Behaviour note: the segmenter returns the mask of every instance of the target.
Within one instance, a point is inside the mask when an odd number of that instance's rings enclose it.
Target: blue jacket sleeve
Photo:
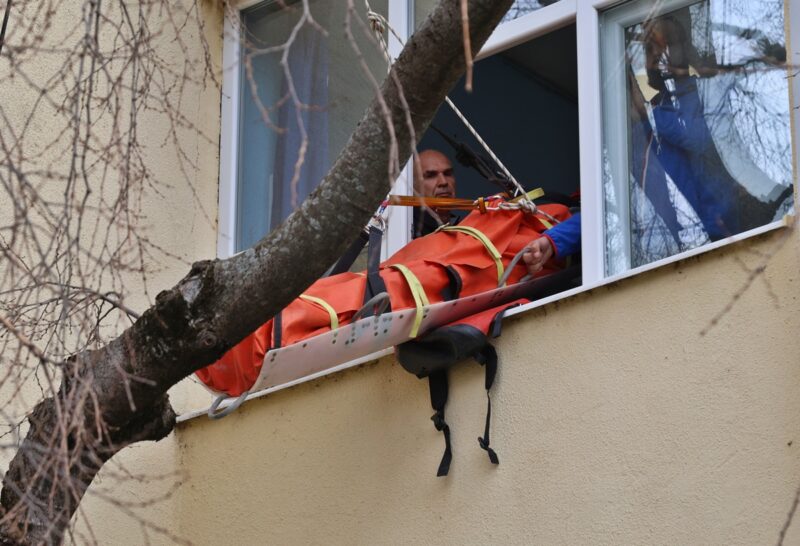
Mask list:
[[[581,215],[578,213],[566,220],[545,231],[544,235],[548,236],[554,245],[556,257],[561,258],[580,252],[581,246]]]

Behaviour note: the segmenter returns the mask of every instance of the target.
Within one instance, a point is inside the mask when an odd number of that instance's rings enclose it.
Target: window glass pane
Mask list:
[[[345,23],[348,17],[347,2],[310,0],[311,15],[327,35],[309,23],[303,24],[288,47],[286,68],[281,64],[284,48],[303,13],[299,2],[283,7],[276,1],[265,2],[242,12],[242,42],[237,203],[237,250],[249,247],[288,216],[318,184],[345,144],[374,94],[374,87],[359,65],[353,45],[345,34]],[[382,81],[387,69],[383,55],[369,32],[356,20],[351,17],[351,26],[355,41],[376,80]],[[371,0],[370,4],[375,11],[386,14],[388,0]],[[307,147],[303,150],[304,134]],[[358,13],[365,22],[364,13]]]
[[[783,7],[782,0],[705,0],[698,2],[641,0],[628,2],[601,15],[601,43],[604,120],[604,172],[607,272],[612,274],[770,223],[788,212],[792,204],[792,158]]]
[[[502,20],[504,22],[510,21],[532,12],[546,6],[556,3],[561,0],[516,0]],[[433,9],[439,0],[414,0],[414,10],[415,28],[419,26]]]

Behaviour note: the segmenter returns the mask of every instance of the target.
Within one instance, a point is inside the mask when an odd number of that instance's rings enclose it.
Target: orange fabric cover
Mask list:
[[[462,281],[461,298],[496,289],[498,280],[495,262],[482,243],[464,232],[439,231],[414,240],[380,265],[380,274],[389,293],[392,311],[415,307],[413,296],[401,272],[389,267],[393,264],[404,264],[418,277],[431,304],[442,302],[441,291],[450,284],[445,268],[450,264],[459,274]],[[270,320],[234,347],[215,363],[197,372],[198,378],[214,390],[236,396],[249,389],[258,378],[265,355],[273,345],[273,321]],[[475,210],[458,225],[477,228],[490,239],[500,254],[505,267],[524,246],[541,235],[549,227],[536,217],[516,210],[495,210],[482,214]],[[366,280],[365,274],[348,272],[318,280],[304,294],[323,299],[336,310],[340,325],[347,324],[363,303]],[[315,303],[297,298],[282,311],[281,345],[286,346],[330,331],[330,314]],[[568,209],[561,205],[542,205],[541,209],[561,221],[570,216]],[[508,284],[516,283],[527,273],[521,262],[510,275]],[[560,263],[552,259],[536,276],[542,276],[562,268]]]

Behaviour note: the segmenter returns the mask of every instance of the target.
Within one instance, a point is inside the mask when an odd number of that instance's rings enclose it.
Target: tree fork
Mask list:
[[[422,27],[411,38],[345,148],[316,191],[283,224],[246,251],[228,259],[198,262],[178,285],[158,295],[155,303],[128,329],[101,349],[84,353],[64,365],[64,380],[57,396],[42,401],[29,416],[31,428],[6,473],[0,498],[0,544],[60,543],[79,502],[103,464],[122,448],[136,441],[161,439],[174,428],[175,416],[164,393],[179,380],[214,361],[293,300],[342,254],[390,188],[392,175],[404,164],[443,100],[465,70],[460,3],[441,1]],[[470,0],[468,7],[473,55],[480,49],[513,1]],[[313,264],[301,258],[309,254],[318,257]]]

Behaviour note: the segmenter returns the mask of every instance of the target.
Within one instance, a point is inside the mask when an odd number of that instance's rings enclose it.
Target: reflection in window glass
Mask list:
[[[603,57],[606,231],[607,273],[612,274],[770,223],[787,212],[792,205],[792,171],[783,0],[705,0],[688,5],[682,0],[640,0],[627,3],[604,14],[601,20],[601,53]]]
[[[555,3],[560,0],[516,0],[502,20],[504,22],[513,20],[541,8]]]
[[[555,3],[561,0],[516,0],[504,17],[502,23],[516,19],[541,8]],[[438,0],[414,0],[414,12],[415,28],[419,27],[438,2]]]
[[[302,14],[297,3],[269,0],[242,12],[242,42],[238,162],[236,251],[250,246],[286,218],[318,184],[343,147],[374,94],[374,88],[360,67],[344,29],[348,13],[346,2],[312,0],[308,3],[315,21],[328,32],[327,36],[310,24],[304,24],[296,34],[288,52],[288,71],[291,75],[291,83],[280,63],[283,50],[279,46],[286,43]],[[381,82],[388,68],[382,54],[356,20],[351,20],[353,34],[376,80]],[[387,13],[388,0],[371,0],[372,8],[381,13]],[[304,158],[300,159],[304,128],[308,139]],[[293,86],[297,104],[289,91]]]

